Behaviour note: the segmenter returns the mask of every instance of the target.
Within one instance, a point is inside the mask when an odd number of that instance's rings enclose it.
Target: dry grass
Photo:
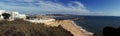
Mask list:
[[[56,27],[48,27],[43,24],[36,24],[32,23],[22,20],[9,21],[3,20],[4,21],[0,21],[0,36],[74,36],[72,34],[61,27],[62,26]]]

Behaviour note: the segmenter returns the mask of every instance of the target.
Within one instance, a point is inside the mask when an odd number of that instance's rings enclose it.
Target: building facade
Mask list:
[[[10,11],[0,10],[0,20],[10,20],[11,21],[15,19],[26,19],[26,15],[24,14],[19,14],[18,12],[14,12]]]

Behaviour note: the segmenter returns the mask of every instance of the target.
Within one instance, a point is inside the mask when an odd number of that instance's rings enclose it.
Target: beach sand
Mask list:
[[[52,25],[56,26],[60,25],[65,29],[70,32],[75,36],[93,36],[93,33],[89,32],[84,29],[82,29],[82,28],[77,26],[72,20],[59,20],[57,21],[53,22],[55,23],[51,23],[51,26],[54,26]]]

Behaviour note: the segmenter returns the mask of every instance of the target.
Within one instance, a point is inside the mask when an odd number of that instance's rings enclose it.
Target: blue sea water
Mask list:
[[[89,17],[84,17],[84,20],[80,21],[75,21],[78,26],[82,27],[88,31],[95,33],[98,35],[101,35],[102,31],[104,27],[109,26],[117,28],[120,27],[120,17],[116,17],[104,16],[87,16]]]
[[[73,20],[75,18],[81,18],[82,16],[82,20],[74,20],[76,24],[84,29],[88,30],[87,31],[95,33],[97,35],[101,35],[102,31],[104,27],[109,26],[117,28],[120,27],[120,17],[110,16],[83,16],[75,15],[77,16],[73,15],[75,16],[68,16],[60,17],[56,17],[56,19],[72,19]]]

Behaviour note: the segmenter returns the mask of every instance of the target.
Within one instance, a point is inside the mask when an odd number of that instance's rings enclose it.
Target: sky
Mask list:
[[[120,16],[120,0],[0,0],[0,10],[15,11],[17,11],[21,13],[28,14],[68,14],[83,15],[92,15],[107,16]]]

